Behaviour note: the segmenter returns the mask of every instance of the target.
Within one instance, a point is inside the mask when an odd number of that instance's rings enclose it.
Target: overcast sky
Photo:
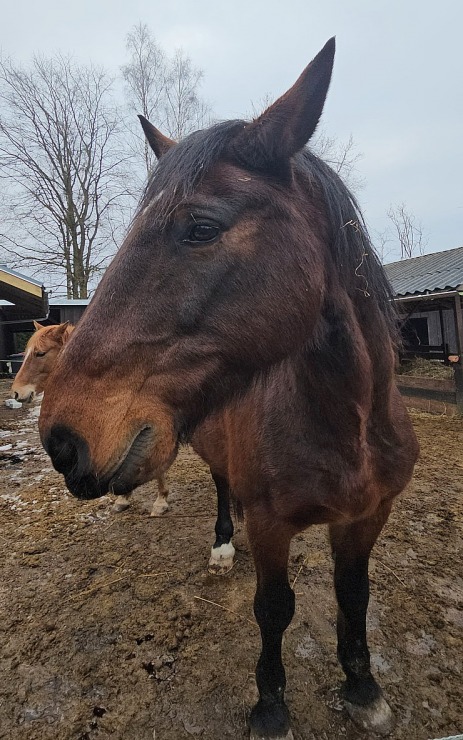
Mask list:
[[[463,1],[445,0],[431,3],[420,0],[279,0],[167,0],[77,0],[69,4],[59,0],[24,0],[20,3],[0,0],[0,47],[3,52],[27,63],[33,51],[50,54],[58,50],[72,53],[79,61],[93,60],[116,74],[125,60],[125,36],[137,22],[145,22],[166,52],[182,47],[205,74],[202,92],[218,118],[244,117],[266,94],[278,98],[293,82],[329,37],[336,35],[337,47],[333,78],[323,116],[323,125],[329,134],[345,140],[352,134],[362,157],[358,167],[366,185],[359,195],[372,234],[387,227],[386,213],[390,205],[404,202],[422,223],[428,241],[426,252],[463,246],[463,53]]]

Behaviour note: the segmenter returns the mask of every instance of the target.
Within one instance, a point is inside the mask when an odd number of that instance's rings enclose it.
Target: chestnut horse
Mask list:
[[[141,117],[147,139],[159,160],[125,241],[104,276],[83,319],[59,357],[51,378],[56,392],[45,396],[39,423],[43,444],[74,495],[81,498],[99,497],[111,489],[121,494],[169,468],[181,443],[214,414],[216,421],[200,452],[213,469],[227,479],[236,500],[242,505],[257,575],[254,610],[263,641],[256,671],[259,699],[250,716],[251,738],[291,738],[290,715],[284,700],[285,674],[281,656],[282,636],[293,618],[295,597],[288,580],[288,558],[291,538],[312,524],[328,524],[334,560],[334,583],[338,606],[338,656],[346,677],[342,692],[348,712],[361,727],[386,734],[392,728],[392,712],[371,672],[366,635],[369,554],[389,515],[393,500],[409,482],[419,450],[412,427],[394,380],[396,324],[388,283],[367,235],[356,202],[336,174],[305,147],[319,122],[330,81],[335,48],[332,38],[308,66],[291,89],[253,122],[231,121],[194,133],[176,145]]]
[[[56,362],[59,353],[76,327],[67,322],[56,325],[43,326],[34,320],[35,332],[30,338],[26,346],[24,359],[20,369],[15,377],[11,390],[15,399],[24,403],[29,403],[38,395],[44,392],[49,375]],[[217,575],[223,575],[232,569],[235,550],[231,541],[234,529],[230,514],[228,485],[220,476],[212,473],[217,490],[218,502],[218,516],[215,528],[216,540],[212,547],[208,567],[210,572]],[[164,476],[157,476],[158,494],[153,504],[150,516],[157,517],[162,515],[169,510],[168,497],[169,491]],[[113,506],[113,512],[120,513],[130,506],[130,495],[119,495]],[[197,448],[201,449],[201,439],[198,431],[193,441]],[[208,425],[204,425],[203,436],[207,442]]]
[[[38,395],[44,392],[48,377],[55,363],[59,353],[69,338],[75,327],[67,322],[55,325],[44,326],[34,321],[35,332],[27,342],[23,362],[14,380],[11,390],[15,399],[23,403],[29,403]],[[158,494],[151,511],[151,516],[160,516],[168,510],[168,496],[169,492],[164,477],[157,477],[158,488]],[[113,506],[113,511],[118,514],[130,506],[129,496],[118,496]]]

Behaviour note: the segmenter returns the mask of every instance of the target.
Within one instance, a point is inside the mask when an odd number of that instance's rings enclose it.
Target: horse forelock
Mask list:
[[[63,343],[55,337],[56,330],[60,325],[43,326],[34,332],[27,344],[27,350],[32,352],[36,351],[41,352],[46,351],[55,346],[59,346]]]
[[[42,352],[50,347],[49,328],[51,328],[47,326],[39,329],[35,331],[30,338],[27,344],[26,349],[27,354],[37,351]]]
[[[207,129],[194,132],[170,149],[160,160],[149,179],[136,214],[135,219],[152,204],[156,202],[156,219],[159,226],[164,226],[167,222],[171,213],[175,207],[194,192],[204,177],[225,152],[235,135],[247,124],[239,119],[216,124]]]

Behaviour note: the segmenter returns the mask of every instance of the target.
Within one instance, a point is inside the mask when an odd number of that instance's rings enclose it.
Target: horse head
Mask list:
[[[75,328],[67,322],[57,325],[43,326],[34,320],[35,331],[26,345],[24,359],[12,385],[11,391],[15,399],[21,402],[31,402],[39,394],[43,392],[49,375],[55,364],[57,356]]]
[[[145,119],[141,120],[147,138],[159,161],[125,241],[104,276],[72,339],[59,357],[51,377],[55,393],[45,394],[39,425],[43,444],[74,495],[88,499],[111,491],[121,495],[166,470],[175,458],[179,440],[188,435],[202,419],[251,385],[254,377],[297,350],[314,335],[327,285],[326,278],[326,243],[328,227],[316,184],[300,173],[295,163],[297,154],[311,138],[319,121],[330,82],[334,53],[333,38],[306,68],[293,87],[253,122],[231,121],[194,133],[178,144],[170,141]]]

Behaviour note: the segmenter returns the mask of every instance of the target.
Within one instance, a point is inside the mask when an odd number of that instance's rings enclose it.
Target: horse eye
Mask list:
[[[35,355],[37,357],[41,357],[45,356],[46,352],[36,352]]]
[[[219,227],[206,224],[195,224],[190,230],[187,237],[186,242],[195,243],[205,243],[213,241],[217,237],[219,233]]]

